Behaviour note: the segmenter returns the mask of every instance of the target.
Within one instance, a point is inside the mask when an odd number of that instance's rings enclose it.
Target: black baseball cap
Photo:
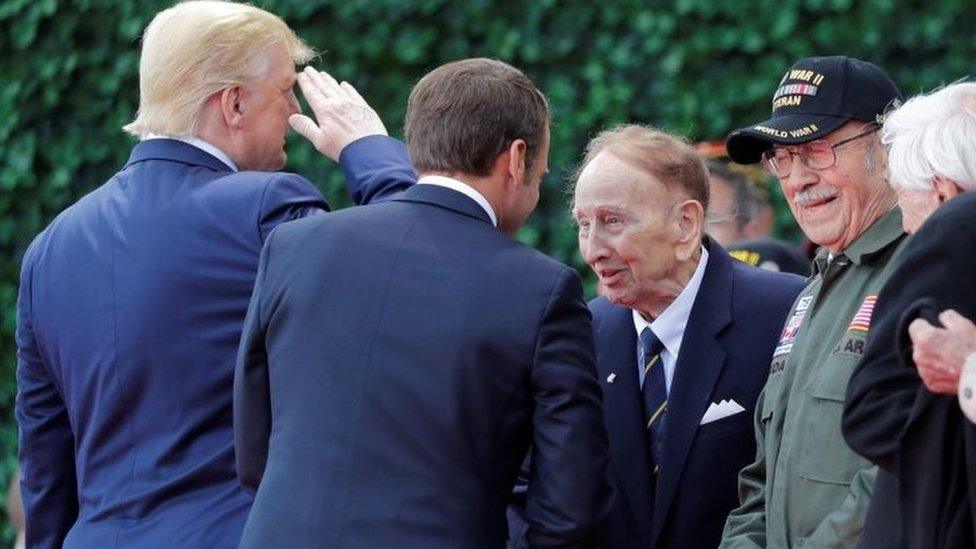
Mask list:
[[[762,153],[776,144],[788,145],[804,143],[818,139],[832,132],[850,120],[882,123],[885,112],[900,105],[901,95],[896,85],[882,70],[872,63],[844,56],[802,58],[786,71],[775,91],[772,102],[772,115],[769,119],[731,132],[726,139],[727,154],[734,161],[741,164],[753,164],[760,161]]]

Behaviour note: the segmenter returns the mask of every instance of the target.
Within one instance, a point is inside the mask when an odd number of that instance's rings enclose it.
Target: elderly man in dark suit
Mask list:
[[[589,144],[575,187],[573,214],[578,226],[581,255],[598,276],[606,294],[590,303],[611,453],[610,477],[616,493],[610,519],[601,533],[604,548],[660,548],[715,547],[718,543],[727,514],[737,503],[737,473],[756,453],[751,420],[786,314],[804,282],[801,277],[754,268],[734,260],[702,231],[709,198],[708,171],[687,143],[665,133],[642,126],[624,126],[603,132]]]
[[[410,95],[406,120],[407,146],[421,176],[417,185],[389,203],[299,221],[279,228],[267,241],[242,339],[235,380],[235,434],[239,474],[256,499],[242,538],[242,547],[315,547],[484,548],[505,546],[505,508],[521,462],[531,444],[536,474],[527,492],[528,537],[537,547],[573,547],[589,545],[605,510],[606,435],[602,424],[590,321],[576,272],[511,238],[537,204],[540,180],[547,169],[549,112],[546,98],[520,71],[497,60],[470,59],[442,65],[421,79]]]
[[[264,239],[281,222],[329,209],[312,183],[295,174],[273,172],[285,166],[284,137],[290,118],[324,151],[367,174],[352,192],[359,203],[379,200],[404,187],[369,180],[374,167],[362,148],[386,150],[410,171],[404,149],[381,135],[344,146],[363,133],[386,133],[376,115],[349,89],[326,102],[319,94],[308,99],[329,122],[325,129],[297,115],[294,63],[308,59],[312,52],[275,15],[241,3],[190,1],[159,13],[145,33],[140,69],[141,99],[138,118],[125,129],[141,138],[121,172],[58,216],[32,244],[24,256],[18,307],[18,420],[28,547],[237,547],[251,501],[236,479],[231,418],[233,363]],[[331,108],[358,112],[356,124],[339,124]]]

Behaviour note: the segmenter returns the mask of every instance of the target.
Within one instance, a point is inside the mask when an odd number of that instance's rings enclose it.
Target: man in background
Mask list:
[[[809,264],[796,247],[788,243],[772,238],[774,215],[773,209],[764,192],[757,183],[742,172],[743,166],[733,166],[714,159],[708,162],[710,194],[710,201],[707,216],[706,232],[729,251],[732,256],[751,265],[774,271],[782,271],[807,276],[810,272]]]
[[[287,220],[323,212],[329,208],[318,190],[300,175],[276,172],[285,165],[284,140],[290,117],[324,151],[368,173],[371,167],[352,141],[360,134],[386,133],[376,116],[349,87],[328,100],[320,95],[308,97],[325,129],[300,116],[294,91],[296,62],[305,62],[313,54],[278,17],[260,9],[230,2],[190,1],[160,12],[145,31],[140,68],[140,110],[126,130],[140,138],[123,170],[62,213],[33,241],[23,260],[18,309],[18,392],[16,414],[20,428],[20,454],[28,547],[236,547],[252,499],[239,486],[235,472],[231,403],[234,356],[257,268],[260,246],[274,227]],[[352,191],[359,203],[381,200],[402,187],[366,182]],[[406,161],[402,147],[378,135],[361,141]],[[357,110],[358,126],[335,122],[332,111]]]
[[[710,199],[706,220],[706,229],[709,235],[722,245],[727,246],[738,241],[765,237],[771,234],[773,227],[773,210],[760,187],[734,166],[716,159],[711,159],[706,162],[709,174]],[[746,167],[737,167],[741,170]]]

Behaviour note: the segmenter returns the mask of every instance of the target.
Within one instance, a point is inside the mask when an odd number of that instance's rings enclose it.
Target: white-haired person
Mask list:
[[[903,225],[907,233],[914,233],[937,207],[966,190],[976,190],[976,82],[963,82],[944,87],[930,94],[916,96],[888,115],[884,123],[882,138],[888,148],[889,182],[898,195],[898,201],[903,213]]]
[[[970,282],[976,270],[976,193],[965,192],[976,188],[976,84],[966,81],[914,98],[888,116],[884,124],[884,142],[888,145],[890,178],[905,214],[905,230],[913,233],[872,311],[865,311],[873,330],[864,357],[848,384],[842,431],[851,448],[881,467],[865,527],[863,547],[968,548],[976,547],[976,430],[974,408],[976,371],[963,366],[976,348],[976,327],[969,319],[976,318],[976,287]]]
[[[235,470],[232,419],[232,386],[236,353],[264,239],[281,222],[329,209],[318,188],[299,175],[277,172],[285,166],[284,139],[290,122],[323,152],[346,165],[371,162],[363,147],[389,147],[406,158],[404,147],[387,139],[381,121],[355,91],[311,70],[296,77],[295,64],[307,62],[314,54],[279,17],[255,7],[231,2],[189,0],[158,13],[145,31],[140,66],[139,116],[124,129],[140,138],[124,167],[109,180],[60,214],[31,244],[23,258],[16,338],[18,349],[16,416],[20,427],[20,454],[27,546],[34,548],[172,547],[191,548],[237,547],[252,500],[239,484]],[[352,194],[360,204],[385,198],[404,186],[362,179]],[[300,114],[294,88],[297,78],[320,124]]]

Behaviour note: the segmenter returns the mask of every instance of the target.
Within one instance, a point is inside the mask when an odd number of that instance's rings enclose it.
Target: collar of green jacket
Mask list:
[[[900,208],[896,206],[893,209],[873,223],[864,233],[839,255],[843,255],[856,265],[860,265],[886,249],[900,238],[904,233],[902,225],[902,214]],[[820,274],[825,270],[828,262],[829,251],[821,247],[814,261],[815,271]]]

